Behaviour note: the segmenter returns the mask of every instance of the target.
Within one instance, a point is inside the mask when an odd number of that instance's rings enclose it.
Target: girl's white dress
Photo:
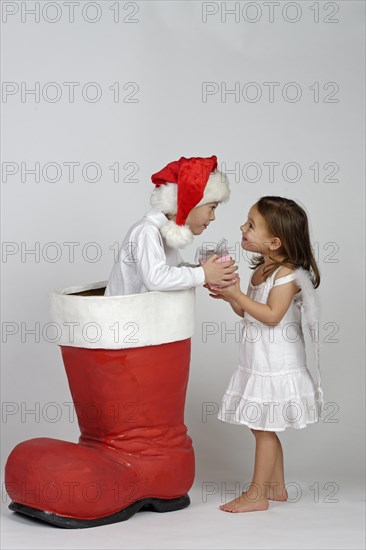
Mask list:
[[[309,273],[299,266],[292,274],[281,277],[274,281],[275,276],[281,265],[267,280],[256,286],[252,285],[253,272],[248,286],[247,295],[255,301],[266,304],[270,290],[274,287],[295,280],[301,289],[294,297],[289,308],[279,324],[270,326],[260,322],[246,312],[242,321],[243,327],[239,356],[239,364],[231,379],[228,387],[223,397],[218,416],[224,422],[247,425],[251,428],[268,431],[282,431],[289,427],[300,429],[319,421],[322,412],[323,400],[319,362],[319,341],[318,330],[319,307]],[[318,373],[318,382],[316,387],[310,372],[307,367],[303,328],[306,324],[309,328],[315,353],[315,362]]]

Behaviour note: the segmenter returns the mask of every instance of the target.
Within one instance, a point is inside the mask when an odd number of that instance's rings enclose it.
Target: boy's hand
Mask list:
[[[235,260],[219,263],[214,261],[220,257],[214,253],[202,266],[205,273],[205,283],[213,285],[221,285],[225,287],[232,286],[232,281],[237,277],[236,273],[238,266],[233,267],[235,263]]]

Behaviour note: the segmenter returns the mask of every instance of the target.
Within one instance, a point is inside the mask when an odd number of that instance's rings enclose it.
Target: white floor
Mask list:
[[[125,522],[95,528],[72,530],[61,529],[35,521],[22,515],[10,511],[7,507],[10,501],[3,497],[2,508],[2,549],[108,549],[245,549],[364,549],[365,499],[363,488],[351,483],[343,483],[339,492],[332,497],[332,488],[327,492],[328,498],[317,499],[305,483],[300,485],[303,490],[299,500],[289,489],[289,496],[294,502],[271,502],[268,511],[234,514],[219,511],[218,504],[232,498],[221,494],[219,482],[204,488],[197,482],[190,492],[191,505],[184,510],[161,514],[150,512],[140,512]]]

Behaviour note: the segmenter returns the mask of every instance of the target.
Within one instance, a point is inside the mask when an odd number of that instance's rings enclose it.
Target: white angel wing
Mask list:
[[[320,357],[320,349],[319,326],[321,314],[321,306],[317,292],[313,285],[309,272],[301,267],[298,267],[295,271],[295,280],[297,285],[301,288],[301,292],[295,300],[300,307],[303,306],[303,313],[302,317],[303,325],[308,327],[312,339],[315,361],[318,377],[317,389],[318,393],[318,397],[321,408],[323,408],[324,397],[324,393],[321,386]]]
[[[317,293],[313,286],[309,272],[301,267],[298,267],[295,271],[295,281],[301,289],[300,298],[302,301],[306,322],[306,326],[308,326],[313,339],[319,340],[319,322],[321,314],[321,308],[319,298]]]

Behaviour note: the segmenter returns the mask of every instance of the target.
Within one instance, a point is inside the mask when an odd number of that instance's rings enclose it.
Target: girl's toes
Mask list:
[[[232,510],[231,506],[227,505],[222,505],[220,508],[222,511],[231,512]]]

